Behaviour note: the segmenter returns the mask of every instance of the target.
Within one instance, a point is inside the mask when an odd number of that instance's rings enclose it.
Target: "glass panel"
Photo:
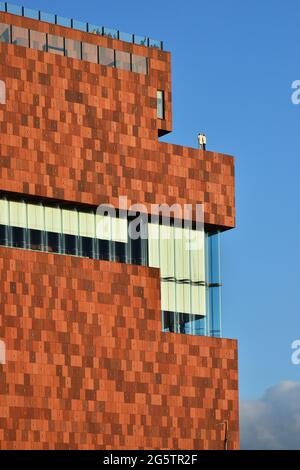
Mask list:
[[[43,231],[44,229],[44,209],[42,205],[27,204],[28,227],[28,228]]]
[[[122,69],[130,71],[131,70],[130,59],[130,53],[125,52],[116,50],[116,67]]]
[[[206,244],[206,255],[207,261],[206,265],[208,285],[207,292],[207,307],[209,318],[209,322],[210,334],[213,336],[222,336],[221,300],[221,289],[220,285],[221,281],[220,268],[220,232],[212,233],[207,235]]]
[[[209,283],[220,283],[221,281],[220,270],[220,235],[217,231],[217,233],[210,234],[208,237],[209,249],[209,258],[210,262],[209,269]]]
[[[98,215],[97,213],[96,218],[96,237],[102,240],[111,240],[111,219],[112,218],[107,215]]]
[[[56,53],[56,54],[60,55],[64,55],[64,41],[63,37],[48,34],[48,52]]]
[[[187,314],[183,313],[177,313],[170,311],[162,311],[163,332],[174,332],[183,334],[202,335],[206,334],[207,331],[206,326],[206,320],[201,318],[194,315]]]
[[[127,243],[128,239],[128,234],[127,219],[123,218],[118,218],[112,217],[111,221],[112,225],[112,240],[120,242]]]
[[[149,262],[149,266],[159,268],[160,265],[159,260],[159,224],[148,224],[148,240]]]
[[[6,11],[5,6],[5,2],[0,2],[0,11],[4,11],[5,12]]]
[[[134,43],[139,45],[146,46],[147,46],[148,41],[146,36],[144,36],[134,35]]]
[[[65,38],[65,55],[72,58],[79,59],[80,61],[81,57],[81,42]]]
[[[95,34],[102,35],[102,27],[97,25],[89,24],[88,25],[88,32],[93,33],[91,34]]]
[[[6,104],[6,86],[4,81],[0,80],[0,104]]]
[[[45,230],[49,232],[61,232],[61,212],[60,208],[52,207],[45,207]]]
[[[109,241],[107,240],[97,240],[97,242],[98,258],[102,260],[109,260]]]
[[[22,28],[23,27],[12,26],[12,42],[13,44],[22,46],[29,47],[29,33],[28,29]]]
[[[193,315],[188,314],[184,313],[179,313],[177,314],[178,320],[177,322],[178,326],[178,333],[197,335],[201,334],[201,320],[200,318]]]
[[[30,46],[31,48],[43,51],[45,51],[47,50],[46,39],[46,34],[42,32],[31,30],[30,33]]]
[[[181,311],[181,312],[190,314],[191,312],[191,285],[190,283],[186,283],[184,284],[183,285],[183,308]]]
[[[98,63],[98,50],[96,45],[86,43],[82,43],[82,59],[85,60],[90,61],[88,62]]]
[[[161,283],[161,306],[162,310],[165,310],[176,311],[176,286],[175,281],[166,281],[162,280]]]
[[[8,246],[8,233],[9,227],[6,225],[0,225],[0,245]]]
[[[73,255],[77,255],[78,253],[78,237],[74,235],[67,234],[63,234],[62,239],[63,237],[64,253],[66,254]]]
[[[92,258],[94,257],[93,248],[93,239],[88,237],[82,237],[81,240],[81,256]]]
[[[87,32],[86,31],[88,30],[87,25],[87,23],[81,21],[75,20],[73,18],[72,23],[72,25],[73,29],[77,29],[78,30]]]
[[[40,20],[46,22],[55,24],[55,15],[53,14],[48,13],[40,12]]]
[[[19,248],[23,248],[26,247],[25,233],[25,229],[24,228],[16,227],[11,227],[12,246],[15,247]]]
[[[141,240],[141,262],[140,264],[145,266],[149,266],[148,245],[148,238],[144,239],[143,237]]]
[[[164,92],[160,90],[157,90],[157,117],[160,119],[164,119]]]
[[[13,4],[7,3],[7,10],[5,10],[9,13],[17,15],[22,16],[23,12],[23,10],[22,6],[15,5]]]
[[[173,278],[175,277],[174,242],[174,228],[166,225],[160,225],[160,242],[159,246],[160,256],[160,262],[161,278]]]
[[[6,24],[0,23],[0,42],[10,43],[11,41],[10,30],[10,26]]]
[[[206,314],[206,287],[204,286],[192,285],[191,288],[191,313],[198,315],[205,316]]]
[[[206,280],[205,271],[205,255],[204,251],[205,243],[204,231],[196,230],[190,230],[190,246],[191,268],[191,280],[195,282],[199,282],[200,281],[204,282]]]
[[[210,332],[211,336],[221,337],[221,291],[220,287],[211,287],[210,290]]]
[[[95,215],[96,214],[92,213],[79,212],[79,235],[83,237],[86,237],[95,238]]]
[[[135,264],[141,264],[142,254],[142,248],[141,239],[140,237],[136,239],[137,240],[129,238],[130,248],[130,254],[131,256],[130,263]]]
[[[115,65],[114,54],[114,50],[112,49],[110,49],[99,46],[99,63],[106,66],[113,66]]]
[[[142,56],[137,56],[139,55],[132,54],[132,71],[135,72],[140,73],[147,74],[147,58]]]
[[[27,225],[26,208],[26,204],[23,202],[18,202],[10,201],[9,204],[9,217],[10,225],[12,226],[25,228]]]
[[[5,225],[9,225],[9,208],[8,201],[4,199],[0,199],[0,224]]]
[[[177,280],[185,280],[190,279],[190,263],[189,240],[189,230],[180,228],[175,226],[174,230],[175,240],[175,258],[176,274],[175,276]]]
[[[29,248],[33,250],[43,250],[43,232],[39,230],[29,230]]]
[[[62,232],[65,234],[78,235],[79,231],[78,222],[79,224],[78,217],[78,212],[75,210],[67,210],[63,209],[62,212]]]
[[[103,30],[103,34],[108,37],[115,39],[118,39],[118,31],[114,29],[104,27]]]
[[[24,16],[28,18],[35,19],[39,20],[39,14],[38,10],[33,9],[24,7]]]
[[[162,311],[162,319],[163,329],[162,327],[163,332],[174,332],[174,312],[166,311]]]
[[[46,235],[46,248],[45,246],[46,251],[50,252],[54,252],[59,253],[60,251],[60,244],[59,240],[60,236],[59,233],[53,232],[48,232]]]
[[[56,19],[56,24],[62,26],[71,28],[71,19],[65,17],[59,16],[57,16]]]
[[[160,49],[161,47],[161,42],[159,40],[151,39],[149,37],[149,47],[152,47]]]
[[[140,213],[136,213],[136,216],[129,216],[128,221],[128,245],[127,250],[128,262],[134,264],[146,264],[148,261],[148,226],[147,215]],[[125,225],[124,228],[125,231]]]
[[[176,283],[176,311],[182,312],[186,311],[184,309],[184,285],[180,283]]]
[[[120,30],[119,35],[119,39],[126,42],[132,43],[133,41],[133,35],[129,33],[121,32]]]
[[[115,242],[115,261],[118,262],[126,262],[126,244],[124,243],[119,242]]]

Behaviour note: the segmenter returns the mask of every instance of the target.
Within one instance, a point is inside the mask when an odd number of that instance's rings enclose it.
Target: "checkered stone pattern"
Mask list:
[[[172,127],[170,53],[16,16],[1,12],[0,21],[41,31],[149,57],[149,74],[139,74],[14,45],[0,43],[0,79],[6,82],[7,104],[0,104],[0,152],[1,158],[0,189],[20,193],[97,206],[101,203],[119,204],[118,196],[128,196],[128,204],[145,203],[148,212],[152,211],[151,204],[187,204],[205,203],[205,222],[223,228],[229,228],[235,225],[234,178],[234,163],[232,157],[216,152],[202,151],[158,141],[158,130],[170,131]],[[165,97],[165,120],[156,119],[156,90],[163,90]]]
[[[165,333],[161,333],[160,292],[159,269],[9,248],[0,248],[0,338],[6,344],[6,364],[0,364],[0,449],[224,449],[224,423],[228,420],[228,448],[235,449],[239,447],[238,419],[237,347],[234,340]]]

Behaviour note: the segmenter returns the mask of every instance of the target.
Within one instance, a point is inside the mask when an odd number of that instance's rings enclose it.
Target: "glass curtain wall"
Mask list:
[[[206,233],[202,231],[147,222],[147,216],[140,218],[138,228],[133,223],[133,229],[137,232],[142,232],[142,237],[134,235],[132,231],[132,223],[135,217],[127,214],[107,215],[99,215],[93,210],[83,210],[77,207],[66,207],[2,198],[0,202],[0,245],[18,248],[36,250],[155,267],[160,269],[161,282],[162,331],[200,335],[222,336],[221,311],[220,240],[220,232]]]

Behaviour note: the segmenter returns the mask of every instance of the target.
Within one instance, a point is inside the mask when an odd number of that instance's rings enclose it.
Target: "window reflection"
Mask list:
[[[47,50],[46,39],[46,34],[42,32],[31,30],[30,33],[30,46],[31,48],[43,51],[45,51]]]
[[[42,232],[40,230],[36,230],[32,229],[28,231],[29,233],[29,248],[33,250],[42,250],[43,248]]]
[[[24,228],[16,227],[11,227],[11,232],[12,246],[14,247],[21,248],[25,248],[25,230]]]
[[[47,232],[46,241],[46,251],[50,252],[54,252],[59,253],[60,251],[59,234],[54,232]]]
[[[66,56],[77,59],[81,60],[81,42],[69,39],[65,39],[65,52]]]
[[[97,46],[92,44],[84,43],[82,43],[82,59],[90,62],[97,63],[98,61],[98,55]]]
[[[146,74],[147,72],[147,58],[133,54],[132,55],[132,70],[133,72]]]
[[[196,315],[191,314],[179,313],[167,311],[163,311],[162,314],[163,327],[163,331],[166,332],[186,334],[199,335],[203,335],[207,334],[206,322],[206,318]]]
[[[0,42],[10,43],[11,42],[10,35],[10,26],[6,24],[0,23]]]
[[[12,42],[13,44],[22,46],[29,47],[29,34],[28,29],[20,27],[14,26],[12,26]]]
[[[53,34],[48,34],[48,52],[56,53],[56,54],[60,55],[64,55],[64,38],[59,36],[51,35]]]
[[[112,49],[110,49],[99,46],[99,63],[106,66],[111,66],[112,68],[115,64],[114,54],[114,50]]]
[[[116,50],[116,67],[121,69],[128,70],[130,71],[131,67],[130,62],[130,53],[125,52]]]
[[[160,90],[157,90],[157,117],[160,119],[164,119],[164,92]]]
[[[93,248],[93,239],[88,237],[80,237],[81,245],[81,256],[92,258],[94,257]]]

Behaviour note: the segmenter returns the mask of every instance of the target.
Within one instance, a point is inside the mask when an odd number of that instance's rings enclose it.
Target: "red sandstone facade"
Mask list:
[[[6,364],[0,365],[0,448],[5,449],[220,449],[224,448],[225,425],[228,421],[228,448],[239,448],[238,407],[237,346],[234,340],[161,332],[159,269],[0,247],[0,338],[6,344]],[[6,104],[0,104],[0,191],[96,207],[101,203],[118,204],[119,195],[127,196],[129,203],[144,203],[150,213],[152,203],[205,203],[205,224],[224,230],[235,226],[233,158],[223,154],[187,148],[158,141],[158,133],[172,130],[170,53],[127,43],[1,12],[0,21],[147,56],[149,61],[149,74],[142,74],[121,70],[10,44],[0,43],[0,79],[6,83],[7,97]],[[165,120],[157,119],[156,112],[156,89],[165,91]]]

